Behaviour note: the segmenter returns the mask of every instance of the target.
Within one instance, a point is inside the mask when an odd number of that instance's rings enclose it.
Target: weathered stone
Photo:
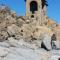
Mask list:
[[[45,34],[44,37],[44,39],[42,41],[41,47],[47,50],[48,51],[52,49],[51,46],[51,37],[49,35]]]
[[[35,26],[35,29],[33,33],[33,37],[37,39],[42,39],[44,34],[49,34],[51,36],[53,32],[51,31],[52,30],[44,26]]]
[[[25,22],[22,18],[18,18],[16,23],[20,28]]]
[[[52,44],[53,44],[52,48],[56,50],[59,50],[60,48],[60,41],[53,41]]]
[[[5,18],[6,20],[6,25],[8,26],[12,24],[15,24],[16,22],[16,20],[10,15],[9,15]]]
[[[56,34],[57,40],[59,40],[60,42],[60,26],[59,25],[53,29],[54,33]]]
[[[18,40],[19,40],[24,37],[22,37],[22,36],[17,34],[17,36],[16,34],[14,38]]]
[[[12,36],[15,35],[13,36],[17,35],[20,35],[20,28],[14,24],[12,24],[12,25],[7,27],[7,31],[11,37]]]
[[[0,31],[0,41],[3,41],[7,39],[8,37],[8,33],[5,31]]]
[[[6,31],[7,29],[6,21],[4,21],[0,23],[0,31]]]
[[[24,38],[28,41],[31,40],[31,37],[33,33],[32,33],[34,28],[33,27],[32,25],[28,24],[23,24],[23,26],[21,28],[21,33]]]

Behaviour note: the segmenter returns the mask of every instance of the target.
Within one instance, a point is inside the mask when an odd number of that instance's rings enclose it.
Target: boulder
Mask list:
[[[45,34],[44,37],[44,38],[41,44],[41,48],[43,48],[47,50],[48,51],[52,49],[51,46],[51,37],[49,35]]]

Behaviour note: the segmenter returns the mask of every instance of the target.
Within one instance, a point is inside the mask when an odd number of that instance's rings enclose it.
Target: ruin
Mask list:
[[[46,3],[45,5],[46,1],[44,0],[28,0],[24,1],[26,2],[26,17],[30,19],[35,19],[40,20],[40,25],[42,22],[42,20],[45,20],[46,15],[45,17],[46,9]],[[43,8],[42,9],[42,7],[43,7]],[[44,18],[43,19],[43,17],[44,17]]]

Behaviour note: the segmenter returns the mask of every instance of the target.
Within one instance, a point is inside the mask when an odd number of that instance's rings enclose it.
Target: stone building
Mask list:
[[[40,22],[41,25],[42,23],[47,21],[46,16],[46,7],[47,5],[45,0],[25,0],[26,4],[26,17],[31,20],[33,19],[38,21],[36,22]]]

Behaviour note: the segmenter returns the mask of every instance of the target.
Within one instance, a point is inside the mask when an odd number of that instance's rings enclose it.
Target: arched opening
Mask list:
[[[30,10],[32,13],[33,15],[34,13],[34,12],[38,10],[38,5],[36,1],[32,1],[30,4]]]

